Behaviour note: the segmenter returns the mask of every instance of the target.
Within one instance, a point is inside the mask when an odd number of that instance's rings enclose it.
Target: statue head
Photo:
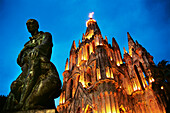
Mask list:
[[[34,34],[36,33],[34,32],[38,32],[39,25],[37,21],[34,19],[29,19],[26,23],[28,31],[33,35]]]

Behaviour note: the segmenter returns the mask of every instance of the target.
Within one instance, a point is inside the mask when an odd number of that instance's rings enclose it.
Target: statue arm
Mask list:
[[[22,62],[23,64],[22,60],[24,56],[24,52],[26,49],[26,47],[24,47],[19,54],[17,59],[17,63],[21,68],[22,66]]]
[[[19,54],[17,59],[17,63],[21,68],[24,62],[24,58],[27,56],[27,52],[25,52],[29,49],[31,49],[35,47],[36,45],[34,42],[33,44],[28,42],[30,42],[29,40],[24,46],[24,47]]]
[[[47,33],[43,33],[42,36],[42,40],[38,43],[39,42],[33,43],[26,43],[23,49],[20,53],[18,57],[17,62],[20,66],[23,64],[24,57],[29,56],[33,59],[37,57],[37,56],[41,54],[41,55],[46,56],[50,58],[51,56],[52,49],[51,49],[53,45],[52,42],[52,38],[51,34],[46,32]],[[28,49],[32,50],[28,53],[24,52]]]

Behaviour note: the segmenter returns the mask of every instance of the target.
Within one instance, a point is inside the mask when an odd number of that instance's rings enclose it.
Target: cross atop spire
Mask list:
[[[91,23],[95,23],[97,21],[93,19],[94,12],[90,12],[92,13],[89,13],[89,18],[91,18],[87,21],[86,22],[86,27],[88,27],[88,24]]]
[[[92,19],[93,18],[94,12],[90,12],[92,13],[89,13],[89,18]]]

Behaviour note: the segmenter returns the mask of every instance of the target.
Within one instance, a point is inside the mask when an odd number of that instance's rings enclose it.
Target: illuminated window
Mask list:
[[[89,49],[89,45],[85,46],[87,47],[87,54],[86,52],[87,55],[86,56],[88,61],[90,53]]]
[[[149,81],[148,83],[149,78],[146,74],[146,73],[143,66],[141,62],[139,62],[141,68],[144,76],[146,80],[147,85],[149,85]]]
[[[91,68],[89,66],[86,72],[87,72],[87,82],[89,83],[93,81],[91,79],[92,75],[91,72]],[[90,84],[88,84],[88,85],[89,85]]]
[[[93,51],[94,53],[95,51],[95,45],[94,41],[92,41]]]

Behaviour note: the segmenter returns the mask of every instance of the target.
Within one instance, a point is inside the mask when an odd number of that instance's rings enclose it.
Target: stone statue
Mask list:
[[[54,65],[50,60],[51,56],[53,43],[52,42],[52,37],[50,33],[46,32],[38,31],[39,26],[37,21],[33,19],[29,19],[26,24],[27,26],[28,31],[31,33],[32,37],[30,37],[30,41],[26,43],[18,56],[17,61],[18,65],[22,68],[22,72],[19,76],[11,85],[11,90],[3,110],[12,111],[35,109],[48,109],[55,108],[54,99],[55,98],[56,98],[60,95],[61,91],[61,81],[60,81],[58,73]]]

